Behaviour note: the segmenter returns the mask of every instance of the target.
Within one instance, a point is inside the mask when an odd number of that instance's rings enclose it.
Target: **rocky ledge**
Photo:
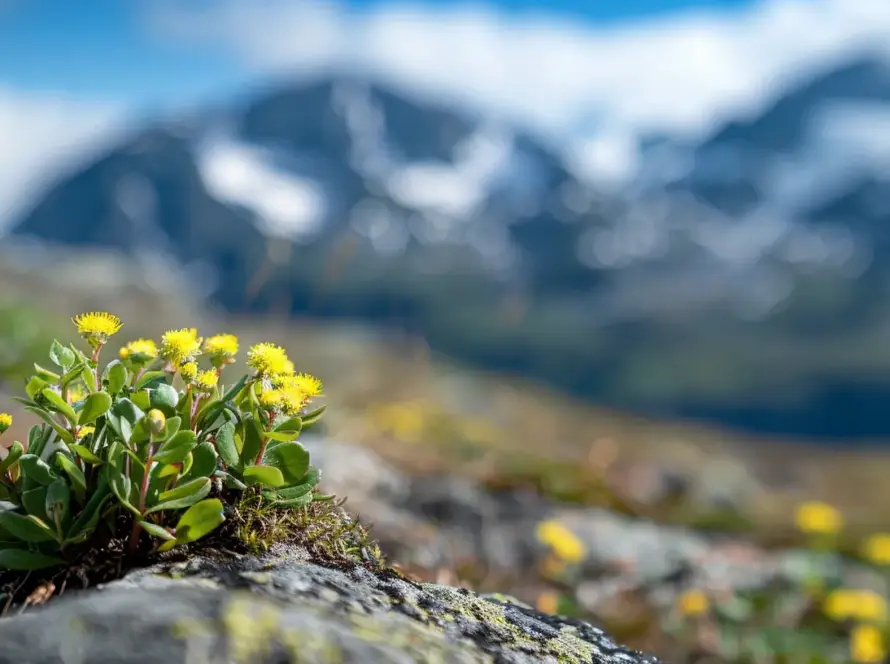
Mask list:
[[[124,663],[207,664],[221,662],[374,663],[453,662],[609,664],[658,663],[656,659],[617,645],[603,631],[586,623],[545,614],[508,597],[478,595],[467,590],[412,581],[397,572],[367,564],[321,565],[312,561],[304,549],[281,546],[264,557],[197,555],[185,560],[132,571],[119,580],[65,596],[0,620],[0,664]]]

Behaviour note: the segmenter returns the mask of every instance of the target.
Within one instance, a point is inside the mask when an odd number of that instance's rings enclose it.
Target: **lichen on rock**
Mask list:
[[[655,664],[658,660],[616,645],[604,632],[583,622],[543,614],[525,605],[446,586],[415,582],[391,569],[347,562],[342,565],[319,565],[306,550],[290,546],[276,546],[265,556],[194,556],[184,561],[134,570],[118,581],[52,601],[48,606],[0,620],[0,663],[105,662],[185,664],[227,662],[359,663],[408,662],[523,664],[541,663],[591,664]]]

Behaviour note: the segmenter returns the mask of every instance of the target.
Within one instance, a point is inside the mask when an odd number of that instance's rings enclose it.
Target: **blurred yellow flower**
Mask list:
[[[537,609],[543,613],[552,614],[557,614],[559,610],[559,597],[555,592],[549,591],[541,593],[536,602]]]
[[[6,413],[0,413],[0,433],[4,432],[10,428],[13,422],[13,419],[11,415]]]
[[[887,654],[881,631],[873,625],[857,625],[852,629],[850,639],[850,656],[853,661],[859,663],[872,663],[883,662]]]
[[[76,325],[78,333],[91,344],[94,348],[107,342],[109,338],[120,330],[122,326],[121,320],[115,315],[105,312],[90,312],[79,314],[72,318],[72,322]]]
[[[585,555],[585,548],[583,542],[568,528],[563,524],[555,520],[548,520],[538,524],[536,532],[537,539],[542,543],[548,545],[556,556],[568,563],[576,563],[582,561]]]
[[[201,347],[202,339],[198,337],[197,328],[183,328],[176,330],[169,330],[162,335],[160,353],[161,357],[177,367],[184,363],[192,361],[195,357],[201,353]]]
[[[561,578],[565,573],[566,569],[566,565],[565,561],[550,553],[541,561],[540,570],[541,575],[547,578],[557,580]]]
[[[198,375],[198,365],[194,362],[188,362],[179,366],[179,372],[182,378],[186,383],[190,383],[194,382]]]
[[[77,432],[77,439],[81,439],[91,434],[95,433],[95,427],[91,425],[87,425],[79,428]]]
[[[798,529],[805,533],[814,534],[835,534],[843,528],[843,517],[837,509],[823,502],[815,501],[809,501],[800,505],[796,512],[795,519]]]
[[[120,355],[121,359],[125,359],[132,358],[142,360],[152,359],[158,357],[158,350],[154,341],[149,339],[139,339],[130,342],[120,350]]]
[[[209,337],[204,344],[204,349],[207,354],[214,357],[229,359],[234,358],[239,349],[239,340],[237,336],[230,334],[219,334]]]
[[[67,396],[68,403],[76,403],[85,399],[88,394],[88,392],[83,384],[78,383],[68,389]]]
[[[682,593],[678,598],[677,605],[681,614],[687,617],[693,617],[702,615],[708,612],[710,606],[710,602],[707,595],[703,591],[696,589],[689,589]]]
[[[283,397],[282,392],[276,389],[263,389],[258,396],[258,401],[262,407],[268,410],[272,410],[281,406]]]
[[[890,533],[876,533],[866,538],[862,544],[861,548],[861,552],[864,558],[875,564],[885,566],[890,566]]]
[[[199,373],[195,379],[195,385],[198,390],[206,392],[212,391],[218,385],[219,376],[215,370],[204,370]]]
[[[308,402],[308,397],[301,391],[293,388],[279,390],[281,397],[281,401],[280,406],[285,413],[289,415],[297,415]]]
[[[288,377],[285,381],[283,387],[297,390],[303,393],[309,398],[313,398],[321,395],[323,388],[321,380],[311,375],[305,373],[301,373]]]
[[[885,598],[878,593],[868,590],[846,589],[837,589],[829,594],[823,605],[823,610],[828,617],[839,622],[847,620],[857,620],[865,622],[883,622],[887,615],[887,606]]]

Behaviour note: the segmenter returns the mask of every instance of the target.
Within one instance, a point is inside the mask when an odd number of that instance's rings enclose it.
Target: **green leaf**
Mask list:
[[[37,543],[57,540],[52,530],[41,520],[31,515],[26,516],[10,511],[0,512],[0,526],[17,538],[22,541],[30,543]]]
[[[205,536],[214,530],[225,521],[223,505],[219,499],[206,499],[194,505],[187,510],[178,521],[176,528],[176,543],[183,544],[193,542]]]
[[[50,388],[45,388],[41,393],[44,398],[49,402],[52,408],[66,417],[70,423],[74,423],[77,421],[77,417],[76,413],[70,404],[69,404],[56,392]]]
[[[261,424],[255,418],[249,417],[242,421],[244,429],[243,435],[244,439],[243,445],[240,456],[240,465],[245,468],[254,464],[262,446],[263,436],[263,432]]]
[[[24,447],[20,441],[14,441],[8,452],[7,456],[2,460],[0,460],[0,475],[4,474],[14,463],[20,459],[24,452]]]
[[[51,414],[43,408],[26,406],[25,410],[37,415],[42,419],[47,422],[64,442],[70,446],[75,440],[72,434],[53,419]],[[29,450],[38,455],[38,449],[29,444]],[[42,439],[42,444],[39,449],[42,451],[48,437]]]
[[[129,373],[125,365],[119,360],[114,360],[107,365],[103,373],[102,379],[106,384],[108,393],[114,395],[119,393],[129,382]]]
[[[301,417],[302,425],[304,429],[309,426],[314,424],[320,419],[326,408],[326,406],[322,406],[317,409]]]
[[[278,445],[267,454],[267,464],[280,470],[286,482],[291,483],[299,482],[309,470],[310,454],[299,442],[291,442]]]
[[[157,370],[159,371],[147,371],[137,380],[134,386],[136,390],[141,390],[147,387],[156,387],[156,383],[158,384],[162,381],[166,380],[167,376],[165,371]]]
[[[21,503],[27,514],[32,515],[44,521],[48,520],[45,508],[47,489],[45,486],[36,486],[36,487],[26,490],[21,493]]]
[[[42,456],[44,450],[51,437],[53,429],[49,429],[43,426],[37,425],[33,425],[29,431],[28,440],[28,452],[38,456]]]
[[[204,478],[209,477],[216,471],[218,462],[218,457],[214,447],[210,442],[205,442],[198,445],[192,452],[193,458],[193,464],[188,473],[188,477],[199,478]]]
[[[30,379],[25,388],[26,393],[30,399],[35,400],[37,396],[41,394],[42,390],[48,387],[49,383],[35,376]]]
[[[69,478],[77,500],[80,504],[84,504],[87,486],[86,479],[80,468],[70,459],[62,453],[56,453],[56,462]]]
[[[178,415],[173,417],[167,417],[165,427],[162,435],[164,440],[169,439],[179,431],[181,424],[181,419]]]
[[[70,447],[81,459],[93,465],[100,465],[104,462],[88,448],[81,444],[71,444]]]
[[[64,371],[69,371],[76,361],[76,356],[74,352],[61,344],[58,340],[54,340],[50,348],[49,356],[52,362],[58,366]]]
[[[167,416],[172,416],[175,412],[180,398],[180,394],[173,386],[166,383],[161,383],[156,388],[149,390],[149,396],[151,407],[162,411]]]
[[[169,541],[175,541],[176,537],[165,528],[159,525],[144,520],[140,520],[139,523],[142,528],[151,535],[155,537]]]
[[[284,506],[293,507],[291,506],[307,505],[313,502],[313,497],[311,493],[309,493],[290,499],[278,499],[274,500],[274,505]]]
[[[92,368],[85,363],[80,373],[80,377],[84,382],[90,392],[94,392],[98,390],[98,386],[96,382],[96,377]]]
[[[62,377],[60,381],[60,386],[64,388],[79,378],[84,368],[83,364],[78,362],[73,365]]]
[[[243,476],[245,483],[249,485],[253,485],[260,484],[271,488],[275,488],[285,485],[285,480],[281,471],[277,468],[271,466],[255,465],[245,469]]]
[[[194,458],[192,453],[189,453],[183,461],[182,464],[182,475],[188,475],[194,463]]]
[[[106,464],[105,469],[107,480],[112,492],[121,504],[124,507],[130,511],[138,517],[142,516],[139,510],[135,507],[131,501],[132,484],[129,478],[125,476],[115,464]]]
[[[129,443],[131,439],[133,431],[136,425],[144,416],[144,412],[135,405],[130,399],[124,398],[120,398],[114,404],[108,412],[106,418],[110,426],[125,443]]]
[[[176,475],[180,474],[181,470],[178,464],[168,464],[166,465],[160,466],[160,470],[156,471],[156,477],[159,478],[172,477]]]
[[[184,430],[178,432],[171,438],[162,444],[155,454],[154,459],[160,463],[175,463],[182,462],[185,458],[196,446],[196,434],[190,430]]]
[[[47,568],[64,564],[65,561],[56,557],[20,549],[0,549],[0,570],[5,569],[19,571],[30,571]]]
[[[277,431],[273,430],[265,433],[265,438],[273,441],[282,442],[292,442],[299,436],[299,432],[295,431]]]
[[[221,401],[226,402],[231,401],[244,387],[248,379],[248,375],[243,375],[240,380],[236,383],[222,396]]]
[[[278,496],[283,499],[297,498],[308,493],[317,486],[320,474],[317,468],[311,465],[305,476],[301,479],[299,484],[277,490]]]
[[[294,417],[286,420],[277,425],[273,430],[277,432],[295,432],[299,433],[302,429],[303,424],[301,417]]]
[[[60,477],[53,471],[49,465],[37,456],[33,454],[23,454],[19,461],[20,467],[23,473],[31,479],[42,485],[47,486]]]
[[[60,479],[48,486],[45,501],[45,511],[51,522],[55,525],[61,539],[63,531],[63,522],[69,516],[70,504],[70,488],[64,479]]]
[[[90,424],[106,413],[112,406],[112,397],[104,391],[91,393],[84,401],[77,421],[78,425],[83,425]]]
[[[44,381],[51,384],[59,382],[61,380],[61,376],[58,374],[42,367],[36,363],[34,363],[34,366],[37,377]]]
[[[240,458],[235,443],[235,426],[233,422],[228,422],[218,429],[216,436],[216,447],[219,454],[226,466],[240,471],[241,465]]]
[[[160,502],[149,509],[146,513],[151,513],[164,510],[169,510],[180,509],[195,504],[207,495],[211,489],[211,481],[207,478],[203,478],[188,482],[172,490],[161,493],[159,497]]]
[[[137,407],[146,412],[151,409],[150,399],[148,390],[143,390],[130,393],[130,398]]]
[[[66,537],[66,542],[76,543],[85,541],[95,528],[101,515],[101,508],[111,496],[109,483],[103,472],[95,491],[92,494],[83,510],[70,529]]]

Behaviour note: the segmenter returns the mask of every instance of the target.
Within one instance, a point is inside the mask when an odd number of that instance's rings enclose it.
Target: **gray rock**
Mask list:
[[[160,565],[131,573],[119,581],[63,597],[14,617],[0,620],[0,664],[102,664],[106,663],[163,664],[260,663],[409,663],[414,662],[520,664],[546,663],[593,664],[657,664],[657,660],[617,645],[600,630],[588,624],[541,613],[503,597],[484,596],[446,586],[415,583],[392,571],[370,570],[358,565],[332,569],[310,562],[304,550],[283,548],[262,559],[246,557],[220,560],[197,556],[186,563]]]

